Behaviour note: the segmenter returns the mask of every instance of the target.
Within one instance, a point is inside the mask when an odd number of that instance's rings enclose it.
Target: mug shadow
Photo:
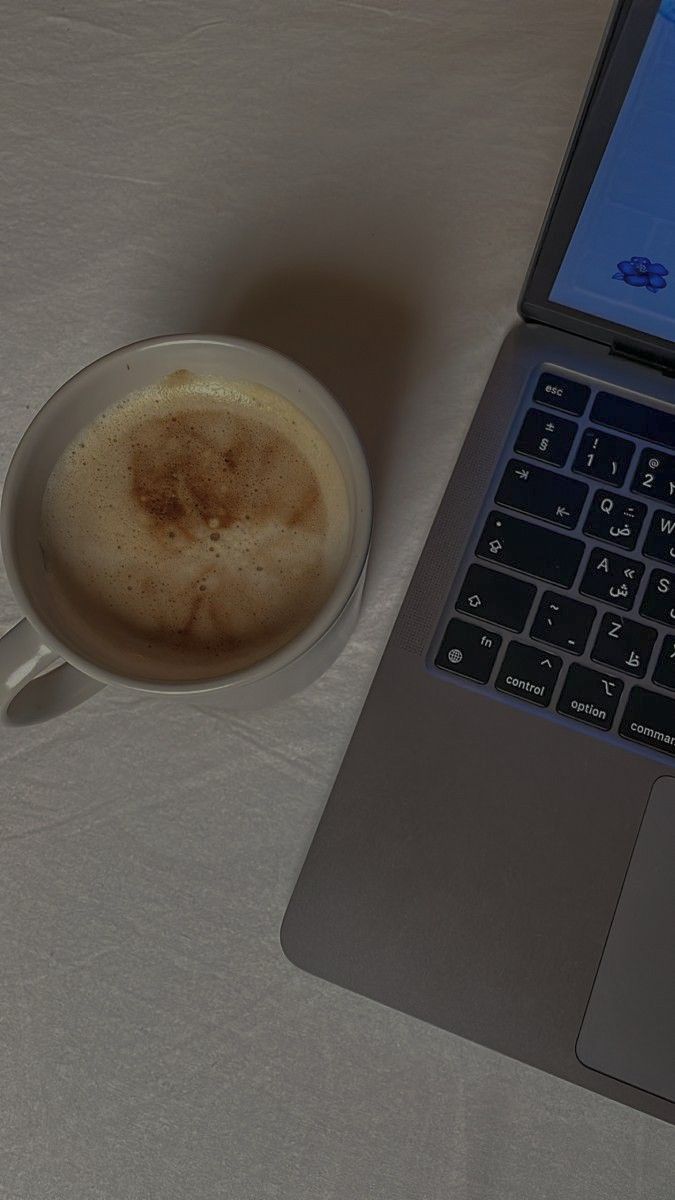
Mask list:
[[[214,307],[208,328],[262,343],[292,358],[323,383],[344,408],[361,438],[371,471],[375,501],[375,539],[377,535],[378,510],[387,489],[397,425],[407,383],[416,319],[410,299],[394,285],[352,275],[343,270],[298,263],[279,268],[258,280],[230,305]]]

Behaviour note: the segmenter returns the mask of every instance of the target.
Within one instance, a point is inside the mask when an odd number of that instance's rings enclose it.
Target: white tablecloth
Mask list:
[[[517,294],[607,13],[605,0],[6,0],[0,10],[2,370],[2,474],[29,418],[58,384],[90,359],[122,343],[162,332],[216,330],[248,335],[296,356],[341,398],[365,437],[377,487],[377,531],[363,616],[356,636],[335,666],[307,694],[264,714],[236,719],[108,690],[66,718],[33,730],[0,732],[0,1196],[27,1200],[673,1200],[675,1132],[666,1126],[300,973],[281,954],[277,930],[289,895],[423,540],[502,336],[514,317]],[[19,614],[3,575],[0,585],[0,623],[8,628]]]

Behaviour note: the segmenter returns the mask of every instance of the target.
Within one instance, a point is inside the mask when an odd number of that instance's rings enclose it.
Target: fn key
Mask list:
[[[487,631],[472,624],[454,618],[449,623],[440,649],[435,661],[437,666],[444,669],[481,683],[487,683],[502,641],[501,636],[491,631]]]

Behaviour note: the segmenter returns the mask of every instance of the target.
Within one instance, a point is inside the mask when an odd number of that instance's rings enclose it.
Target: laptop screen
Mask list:
[[[661,0],[612,131],[549,292],[549,301],[672,343],[675,339],[675,0]]]

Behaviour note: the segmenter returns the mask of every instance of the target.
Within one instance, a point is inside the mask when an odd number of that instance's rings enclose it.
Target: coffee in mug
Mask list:
[[[205,680],[245,669],[279,650],[309,624],[333,591],[349,549],[350,517],[346,484],[330,445],[312,422],[289,399],[261,385],[178,370],[112,404],[76,436],[59,457],[48,480],[41,504],[40,543],[56,620],[83,656],[139,680],[176,681]]]

